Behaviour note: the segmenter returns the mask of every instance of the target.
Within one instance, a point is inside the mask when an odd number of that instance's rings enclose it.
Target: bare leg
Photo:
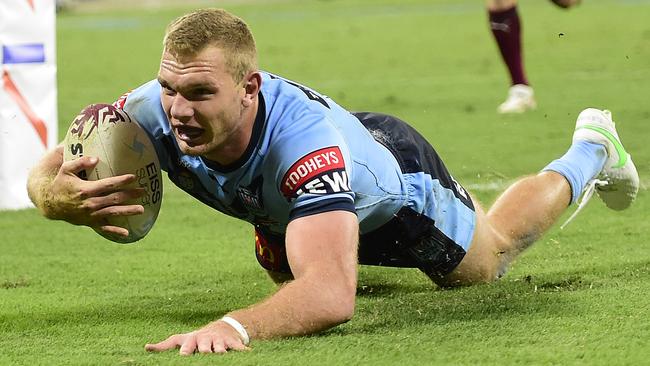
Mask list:
[[[471,247],[465,257],[456,269],[441,280],[435,280],[439,285],[448,286],[466,285],[481,282],[489,282],[498,278],[514,258],[538,239],[548,230],[568,206],[571,200],[571,187],[563,176],[555,172],[547,171],[520,180],[507,189],[496,201],[486,215],[477,204],[476,227]]]
[[[457,268],[437,283],[448,286],[493,281],[504,273],[510,262],[544,234],[572,202],[576,202],[585,189],[596,189],[601,199],[612,209],[621,210],[630,206],[638,191],[638,174],[630,156],[622,146],[609,111],[588,108],[579,113],[571,145],[565,154],[549,163],[539,174],[521,179],[505,191],[496,201],[486,215],[479,206],[476,210],[476,224],[471,245],[467,253]]]
[[[486,8],[490,11],[500,11],[508,9],[516,5],[517,4],[517,0],[486,0]]]
[[[571,191],[570,186],[564,177],[558,173],[547,171],[520,180],[507,189],[496,201],[487,213],[487,218],[489,222],[501,236],[505,237],[511,247],[508,251],[517,254],[528,247],[546,232],[569,205],[571,200]]]

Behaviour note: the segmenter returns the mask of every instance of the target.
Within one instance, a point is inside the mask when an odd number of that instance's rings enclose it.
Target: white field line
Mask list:
[[[499,192],[503,191],[515,182],[515,180],[510,181],[508,180],[496,180],[492,181],[475,182],[465,183],[461,183],[465,188],[471,192]],[[646,191],[650,185],[650,180],[640,180],[640,190]]]

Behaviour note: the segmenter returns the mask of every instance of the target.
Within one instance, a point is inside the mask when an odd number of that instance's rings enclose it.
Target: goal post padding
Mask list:
[[[0,209],[18,209],[32,206],[27,196],[26,185],[28,172],[47,150],[56,146],[58,137],[57,126],[57,108],[55,24],[55,0],[0,0]]]

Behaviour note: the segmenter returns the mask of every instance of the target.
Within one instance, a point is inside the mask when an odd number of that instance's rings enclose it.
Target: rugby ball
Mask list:
[[[92,104],[83,109],[72,122],[67,132],[64,142],[64,161],[69,161],[85,156],[97,157],[99,161],[95,168],[79,173],[81,179],[96,180],[126,174],[134,174],[137,178],[132,187],[143,187],[147,193],[142,197],[128,201],[127,204],[141,204],[144,208],[144,214],[132,216],[119,216],[107,218],[108,224],[129,230],[129,237],[121,237],[97,231],[101,235],[112,241],[122,243],[132,243],[144,237],[154,225],[161,206],[162,194],[162,180],[159,160],[149,136],[140,125],[123,110],[107,104]]]

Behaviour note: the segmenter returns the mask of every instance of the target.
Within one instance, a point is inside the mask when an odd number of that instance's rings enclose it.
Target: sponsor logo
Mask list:
[[[77,144],[73,144],[69,145],[69,149],[71,154],[76,158],[80,158],[84,156],[83,151],[83,145],[80,143],[75,143]],[[82,179],[86,181],[88,176],[86,170],[83,170],[79,172],[78,171],[77,176]]]
[[[281,184],[281,191],[286,198],[291,199],[305,193],[320,194],[324,194],[350,191],[348,179],[342,154],[339,148],[334,146],[321,149],[313,152],[303,157],[291,166],[283,178]]]
[[[70,147],[70,151],[72,155],[78,157],[82,157],[83,155],[83,146],[81,143],[77,143],[75,144],[71,144]]]
[[[3,63],[6,64],[45,63],[45,45],[40,43],[32,43],[28,44],[2,45]]]
[[[262,267],[268,270],[279,272],[289,273],[291,272],[286,254],[286,250],[283,238],[274,237],[266,238],[260,231],[256,229],[255,232],[255,236],[256,256],[258,261]]]
[[[100,123],[114,123],[123,122],[130,123],[132,122],[130,118],[125,112],[110,105],[102,104],[94,104],[87,107],[78,114],[71,124],[70,133],[72,134],[76,134],[78,138],[84,140],[88,138],[94,130],[98,127]],[[90,127],[85,137],[81,137],[87,126],[87,122],[90,126]]]
[[[158,175],[158,169],[153,161],[145,166],[140,168],[136,172],[139,186],[146,189],[147,195],[143,196],[141,201],[142,205],[156,204],[161,199],[162,193],[162,186],[160,178]]]

